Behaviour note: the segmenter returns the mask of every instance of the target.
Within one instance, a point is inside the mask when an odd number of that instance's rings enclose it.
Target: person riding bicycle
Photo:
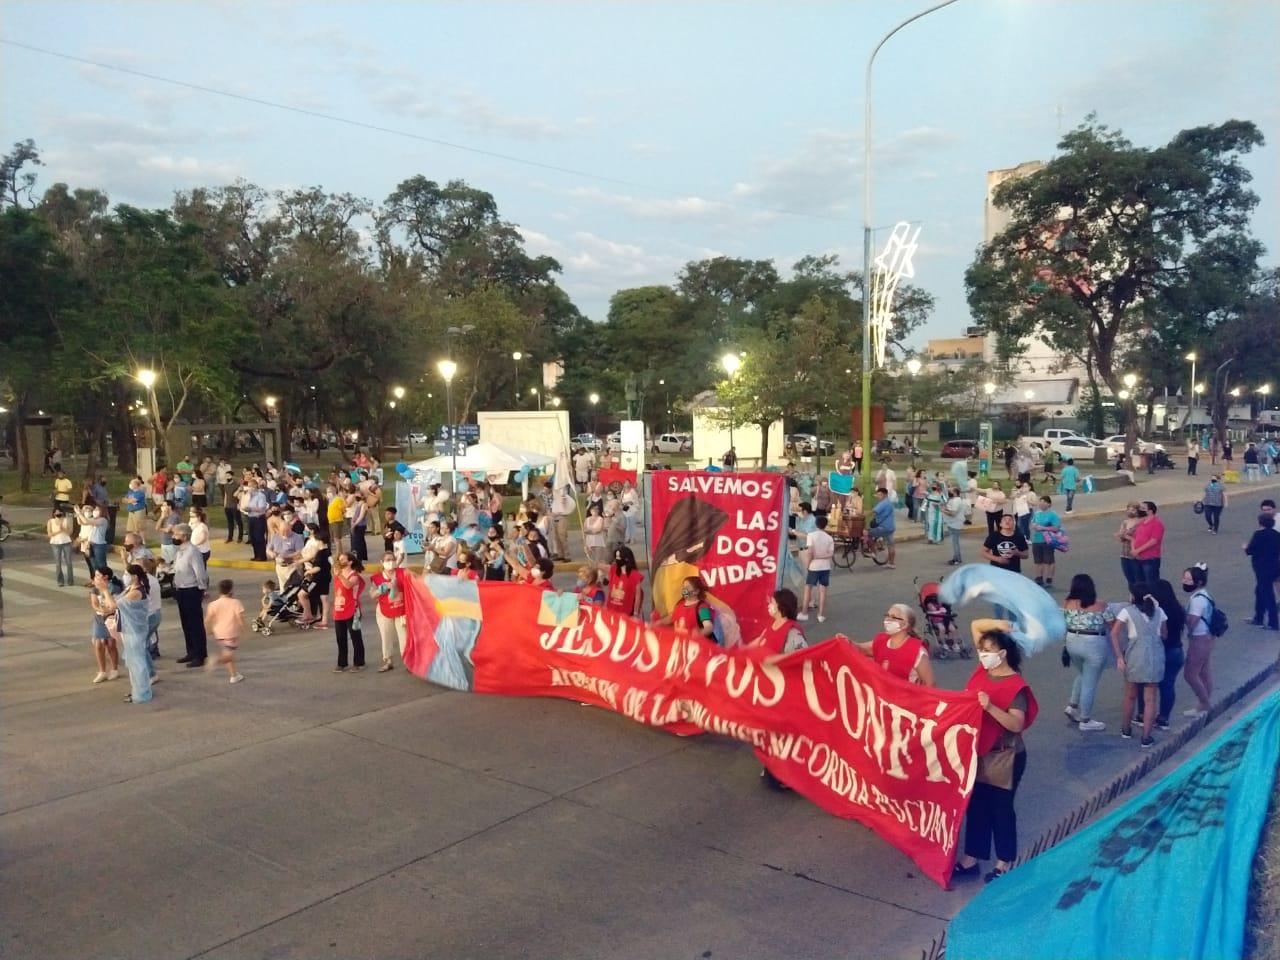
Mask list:
[[[894,544],[895,520],[895,501],[890,498],[888,490],[884,487],[878,487],[875,492],[876,502],[872,512],[872,521],[870,527],[864,533],[864,548],[870,551],[872,542],[877,538],[883,539],[888,547],[889,557],[887,565],[889,569],[895,569],[896,549]]]

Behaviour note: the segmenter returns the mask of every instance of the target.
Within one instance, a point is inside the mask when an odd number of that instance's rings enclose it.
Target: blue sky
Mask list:
[[[804,253],[837,253],[849,267],[861,263],[861,136],[864,58],[882,33],[928,2],[716,3],[70,3],[6,1],[0,11],[0,38],[575,171],[561,172],[166,85],[0,45],[0,144],[32,136],[45,154],[40,185],[101,186],[118,202],[167,205],[174,190],[246,179],[271,189],[314,185],[381,200],[405,177],[461,178],[496,195],[502,216],[520,226],[532,251],[554,255],[564,264],[563,285],[586,314],[603,320],[610,295],[621,287],[670,282],[685,261],[718,254],[774,259],[783,270]],[[1269,144],[1248,159],[1261,200],[1253,223],[1273,265],[1280,240],[1280,4],[1263,0],[1188,2],[1097,0],[960,0],[899,32],[876,59],[875,222],[922,221],[916,279],[939,303],[925,335],[953,336],[967,323],[962,274],[981,238],[985,170],[1049,157],[1060,134],[1092,110],[1140,144],[1160,144],[1182,128],[1237,117],[1258,123]]]

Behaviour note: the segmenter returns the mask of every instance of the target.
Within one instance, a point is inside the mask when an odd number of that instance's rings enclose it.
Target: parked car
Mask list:
[[[425,432],[415,431],[410,433],[406,436],[410,444],[425,444],[430,441],[430,437]]]
[[[978,441],[969,439],[956,439],[947,442],[941,447],[940,456],[944,458],[955,459],[976,457],[978,450]]]
[[[571,445],[573,446],[595,451],[601,449],[602,445],[602,441],[595,435],[591,433],[580,433],[572,438]]]
[[[660,434],[652,443],[651,448],[652,453],[676,454],[683,453],[690,453],[692,449],[691,439],[687,434]]]
[[[1118,434],[1106,438],[1103,442],[1106,446],[1110,456],[1118,456],[1124,452],[1127,439],[1125,434]],[[1144,454],[1162,452],[1166,449],[1161,444],[1136,438],[1135,442],[1139,453]]]
[[[1094,456],[1094,451],[1105,446],[1102,442],[1092,438],[1075,435],[1067,435],[1050,442],[1051,448],[1064,458],[1078,459],[1091,462]]]

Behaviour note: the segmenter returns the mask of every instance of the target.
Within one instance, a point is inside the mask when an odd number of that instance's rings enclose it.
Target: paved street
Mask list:
[[[833,818],[803,800],[762,790],[749,749],[714,737],[675,738],[576,703],[449,693],[404,674],[333,675],[333,634],[283,631],[244,644],[242,685],[172,664],[181,647],[173,606],[166,605],[161,683],[151,706],[127,707],[125,680],[94,686],[84,588],[57,589],[42,543],[9,542],[5,569],[6,637],[0,641],[0,697],[3,701],[0,898],[5,928],[0,957],[689,957],[916,958],[976,888],[943,892],[865,828]],[[1080,734],[1059,712],[1071,677],[1054,652],[1030,662],[1026,671],[1044,710],[1028,737],[1030,764],[1017,802],[1023,848],[1140,756],[1137,742],[1118,738],[1121,683],[1113,670],[1104,677],[1096,716],[1109,724],[1105,734]],[[1210,562],[1212,589],[1234,624],[1213,663],[1223,693],[1276,659],[1279,636],[1250,627],[1252,579],[1239,545],[1252,529],[1259,490],[1233,486],[1221,536],[1209,537],[1187,507],[1168,507],[1165,570],[1171,580],[1193,559]],[[916,543],[903,546],[896,572],[860,562],[835,577],[828,628],[869,638],[888,601],[914,599],[913,579],[944,575],[948,549]],[[1075,571],[1091,572],[1106,596],[1118,599],[1123,585],[1113,539],[1114,516],[1070,521],[1072,548],[1057,568],[1060,595]],[[1139,491],[1158,500],[1191,499],[1197,486],[1171,475]],[[973,666],[969,661],[938,663],[939,685],[960,688]],[[255,605],[260,572],[227,569],[247,606]],[[1112,509],[1131,494],[1119,491],[1084,499],[1083,511]],[[976,560],[979,540],[969,537],[965,557]]]

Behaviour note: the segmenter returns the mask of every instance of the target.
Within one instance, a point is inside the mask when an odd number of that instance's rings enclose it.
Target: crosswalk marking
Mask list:
[[[3,574],[6,585],[4,602],[15,607],[25,607],[41,605],[50,602],[51,598],[47,596],[14,590],[11,585],[17,583],[50,591],[51,593],[59,591],[54,578],[53,564],[49,564],[49,574],[41,576],[8,567]],[[66,590],[73,588],[60,588]]]

